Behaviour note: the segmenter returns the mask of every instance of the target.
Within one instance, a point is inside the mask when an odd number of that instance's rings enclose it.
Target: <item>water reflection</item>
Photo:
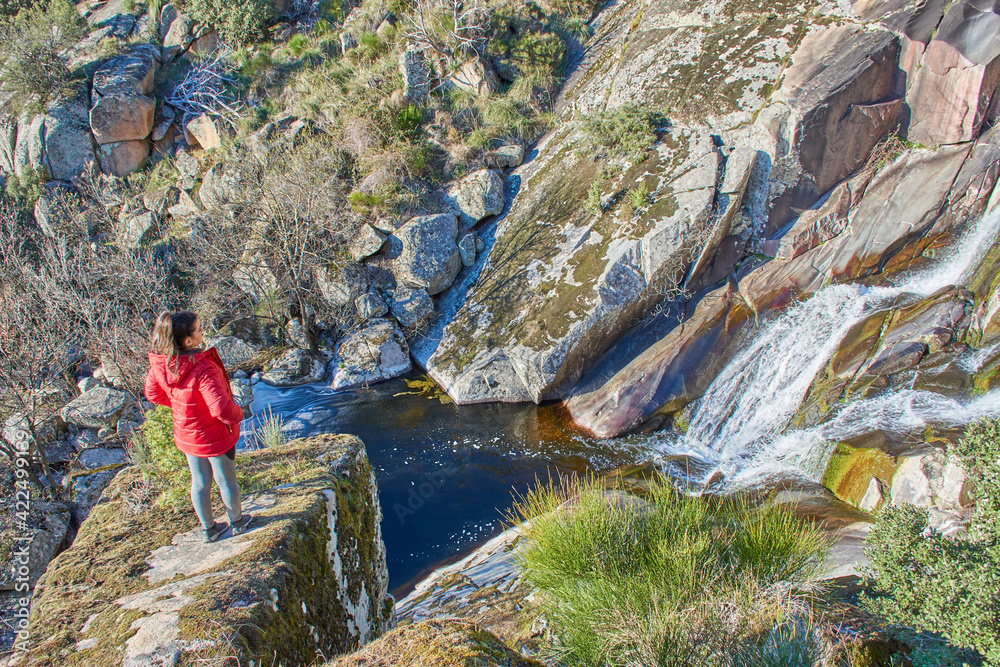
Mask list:
[[[253,420],[257,424],[267,410],[284,418],[286,433],[290,439],[321,433],[351,433],[363,439],[378,481],[391,588],[399,594],[439,563],[452,561],[501,531],[501,512],[510,506],[513,492],[524,493],[538,476],[544,479],[551,472],[605,469],[644,458],[636,447],[586,437],[569,429],[554,407],[525,404],[485,404],[459,407],[447,400],[433,384],[419,385],[428,378],[416,376],[383,383],[367,389],[335,392],[321,384],[281,389],[259,384],[254,387]]]

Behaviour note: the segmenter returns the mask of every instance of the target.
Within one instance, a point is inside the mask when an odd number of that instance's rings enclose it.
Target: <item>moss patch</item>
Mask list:
[[[856,448],[843,444],[839,444],[829,462],[821,482],[840,499],[857,506],[866,493],[873,477],[879,480],[883,488],[889,488],[896,466],[896,460],[881,450]]]
[[[541,663],[521,656],[493,635],[472,623],[451,619],[423,622],[398,628],[357,653],[329,663],[329,667],[409,667],[413,666],[432,667],[541,667]]]

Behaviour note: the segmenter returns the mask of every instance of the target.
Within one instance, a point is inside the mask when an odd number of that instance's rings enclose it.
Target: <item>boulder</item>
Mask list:
[[[488,166],[494,169],[514,168],[520,165],[524,159],[524,147],[520,145],[506,145],[488,152],[482,157]]]
[[[31,443],[31,432],[29,423],[24,413],[14,413],[3,422],[2,435],[5,441],[15,446],[21,451],[27,451]],[[39,442],[55,440],[65,428],[65,424],[60,417],[54,417],[46,421],[40,421],[34,424],[35,432]]]
[[[68,484],[71,501],[70,508],[72,519],[74,525],[81,526],[95,506],[99,503],[105,490],[125,464],[117,464],[104,469],[74,471],[64,478],[64,484]]]
[[[95,388],[104,385],[101,381],[92,376],[87,376],[82,378],[77,382],[77,386],[81,394]]]
[[[230,387],[233,394],[234,402],[242,408],[248,408],[252,402],[254,397],[251,384],[249,378],[236,378],[230,381]]]
[[[899,464],[891,481],[891,488],[889,492],[889,502],[895,506],[908,504],[923,508],[933,508],[948,512],[957,512],[962,510],[964,504],[962,501],[966,477],[960,462],[957,458],[940,451],[934,451],[929,453],[913,456],[904,456],[899,458]]]
[[[147,211],[138,215],[130,217],[123,223],[119,236],[119,243],[125,248],[138,248],[150,242],[158,230],[158,219],[154,213]]]
[[[94,75],[91,94],[90,125],[95,139],[99,145],[147,139],[153,130],[153,122],[156,105],[155,99],[149,97],[158,65],[157,59],[145,51],[136,52],[109,60]]]
[[[342,267],[335,264],[328,265],[317,267],[314,273],[314,277],[323,299],[329,304],[336,308],[342,307],[352,303],[369,289],[369,284],[365,268],[353,263]]]
[[[475,225],[485,217],[502,213],[505,203],[504,188],[504,179],[496,170],[484,169],[470,174],[451,186],[445,196],[445,201],[459,218],[462,227],[470,227]]]
[[[236,285],[246,294],[257,301],[277,293],[279,287],[277,278],[268,261],[261,247],[262,240],[252,237],[248,241],[247,245],[233,274],[233,279]]]
[[[139,141],[125,141],[118,143],[110,143],[99,146],[99,154],[101,166],[103,173],[119,177],[124,177],[141,168],[149,157],[151,146],[148,141],[143,140]]]
[[[349,252],[352,260],[356,262],[375,254],[381,250],[386,238],[386,234],[376,229],[371,225],[366,223],[361,228],[356,236],[351,242],[349,246]]]
[[[195,33],[195,37],[188,49],[181,55],[188,60],[194,60],[201,58],[213,56],[221,50],[225,45],[218,31],[202,25],[201,28]]]
[[[162,54],[164,61],[178,57],[187,50],[193,40],[191,33],[194,24],[190,17],[184,13],[180,13],[175,15],[173,19],[167,27],[165,36],[163,38]],[[161,24],[161,31],[164,29]]]
[[[374,475],[361,441],[351,436],[324,435],[293,442],[280,449],[241,453],[236,462],[239,474],[258,480],[264,488],[244,508],[256,518],[248,533],[205,544],[193,513],[151,506],[135,493],[142,474],[135,468],[121,472],[82,526],[72,547],[55,558],[35,589],[31,612],[32,635],[19,659],[24,667],[78,661],[84,664],[160,665],[226,656],[243,664],[307,664],[319,654],[332,655],[354,651],[393,627],[393,599],[388,595],[385,550],[379,526],[381,517]]]
[[[288,342],[297,347],[305,349],[309,347],[309,341],[307,334],[302,322],[299,318],[294,318],[289,320],[285,327],[285,337]]]
[[[972,140],[978,137],[981,129],[995,112],[997,88],[1000,81],[1000,10],[994,4],[962,0],[949,5],[946,13],[921,54],[912,67],[911,77],[907,81],[906,100],[911,112],[907,136],[911,141],[927,145],[950,144]]]
[[[397,628],[355,654],[327,663],[327,667],[368,667],[374,665],[385,667],[541,667],[543,663],[523,656],[489,632],[468,621],[452,618],[424,622]]]
[[[451,285],[461,268],[461,257],[456,242],[458,227],[455,215],[448,213],[413,218],[394,232],[390,239],[387,255],[391,260],[392,268],[398,282],[411,287],[423,287],[431,295],[439,293]]]
[[[405,337],[396,322],[384,319],[375,319],[367,322],[364,327],[345,336],[338,344],[330,368],[332,379],[331,386],[335,389],[344,389],[367,385],[404,375],[413,369]]]
[[[118,448],[105,449],[101,448],[92,448],[82,452],[78,458],[79,464],[85,468],[89,469],[93,469],[122,464],[126,463],[128,459],[124,449]]]
[[[166,104],[160,104],[157,108],[154,118],[154,125],[150,138],[155,142],[160,142],[166,139],[168,134],[175,127],[176,111],[170,106]]]
[[[162,45],[167,36],[173,23],[179,15],[177,8],[171,3],[167,3],[163,5],[158,18],[158,36]]]
[[[76,182],[95,160],[94,142],[89,127],[89,107],[84,93],[73,96],[56,99],[48,105],[44,114],[22,117],[16,124],[7,120],[7,132],[0,132],[0,165],[11,174],[21,174],[25,169],[46,170],[49,178],[62,181]]]
[[[76,450],[87,450],[102,446],[103,440],[97,428],[84,428],[76,435],[69,438]]]
[[[459,89],[468,91],[478,95],[490,96],[500,91],[500,81],[491,64],[481,58],[475,58],[462,64],[443,84],[446,89]]]
[[[0,590],[17,590],[24,594],[35,585],[67,536],[71,520],[70,509],[62,503],[41,500],[32,493],[33,499],[26,509],[23,503],[17,502],[15,481],[12,474],[9,484],[5,484],[3,511],[5,524],[18,527],[11,548],[4,550],[0,564]],[[15,512],[18,516],[15,523]]]
[[[204,175],[199,193],[200,200],[208,209],[221,208],[235,201],[239,195],[243,178],[242,173],[236,169],[226,169],[224,165],[218,164],[211,167]]]
[[[114,426],[128,405],[127,397],[124,392],[101,386],[82,394],[64,407],[60,414],[66,423],[88,428],[100,428]]]
[[[91,166],[95,161],[94,142],[89,130],[88,109],[85,99],[82,95],[66,99],[59,99],[49,105],[46,110],[44,125],[44,161],[50,178],[54,180],[76,182]]]
[[[404,87],[403,91],[406,103],[420,107],[426,105],[430,92],[431,73],[424,52],[410,44],[400,55],[399,67],[402,74]]]
[[[283,354],[274,361],[270,368],[263,373],[262,380],[271,386],[282,387],[295,386],[323,380],[326,376],[328,358],[321,354],[302,349],[291,349]]]
[[[355,301],[355,307],[362,320],[366,320],[384,316],[388,311],[388,307],[383,299],[377,294],[370,292],[357,297]]]
[[[185,126],[186,136],[189,144],[197,143],[197,145],[206,150],[220,148],[222,144],[220,132],[216,122],[207,114],[202,114],[188,122]]]
[[[433,318],[434,312],[434,303],[424,288],[412,288],[401,286],[392,292],[389,303],[389,308],[392,316],[405,328],[411,330],[419,330]]]

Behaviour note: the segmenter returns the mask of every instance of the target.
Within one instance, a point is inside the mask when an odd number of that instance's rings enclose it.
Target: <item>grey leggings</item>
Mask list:
[[[213,476],[219,487],[221,496],[231,523],[240,519],[242,515],[240,490],[237,479],[234,462],[226,454],[212,457],[197,457],[187,454],[187,460],[192,476],[191,496],[194,509],[204,529],[210,529],[215,523],[211,503],[211,488]]]

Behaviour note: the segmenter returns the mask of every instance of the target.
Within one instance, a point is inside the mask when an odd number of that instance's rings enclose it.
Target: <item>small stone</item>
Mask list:
[[[67,423],[89,428],[104,428],[115,424],[127,405],[126,393],[105,387],[96,387],[73,400],[62,409],[61,414],[63,418]]]
[[[356,262],[375,254],[382,248],[386,238],[386,234],[376,229],[371,224],[364,224],[357,236],[352,242],[349,247],[350,256]]]
[[[524,147],[519,145],[506,145],[484,154],[484,158],[487,165],[493,168],[500,169],[517,167],[523,162],[524,156]]]
[[[468,233],[459,240],[458,245],[463,266],[470,267],[475,264],[477,253],[477,242],[478,236],[474,233]]]
[[[92,429],[88,428],[81,431],[78,435],[71,439],[72,444],[79,450],[84,450],[100,446],[103,440],[99,435],[98,429]]]
[[[355,306],[360,317],[365,320],[380,317],[384,315],[388,312],[388,308],[384,301],[381,297],[374,293],[369,292],[358,297],[355,301]]]
[[[404,327],[411,329],[418,329],[432,319],[434,314],[434,303],[424,288],[410,288],[403,286],[393,291],[389,306],[391,314]]]
[[[232,377],[235,379],[247,379],[248,375],[246,371],[242,370],[238,370],[232,373]]]
[[[872,512],[876,510],[881,504],[883,500],[883,496],[880,483],[877,478],[873,477],[870,482],[868,488],[859,503],[859,508],[865,511]]]

